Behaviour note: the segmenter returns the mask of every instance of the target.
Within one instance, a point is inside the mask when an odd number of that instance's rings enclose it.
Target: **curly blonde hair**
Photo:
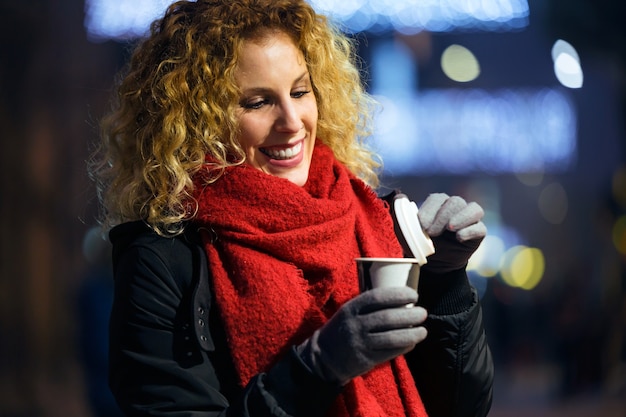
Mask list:
[[[380,162],[364,141],[371,133],[371,112],[374,102],[362,85],[354,42],[330,23],[325,16],[319,15],[303,0],[199,0],[176,2],[169,7],[163,17],[151,24],[150,35],[137,45],[118,87],[112,111],[102,119],[101,147],[91,160],[90,171],[96,182],[103,209],[103,222],[106,228],[125,221],[143,219],[161,234],[180,234],[185,220],[192,218],[196,209],[192,196],[194,175],[204,165],[207,154],[216,162],[211,181],[217,180],[225,167],[245,163],[245,154],[236,139],[238,130],[235,109],[240,98],[234,75],[243,43],[247,40],[262,37],[269,30],[281,31],[289,35],[305,56],[318,106],[318,139],[330,147],[338,160],[372,187],[377,187]]]

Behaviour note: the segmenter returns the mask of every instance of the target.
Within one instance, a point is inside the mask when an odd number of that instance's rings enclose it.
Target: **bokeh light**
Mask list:
[[[451,79],[458,82],[467,82],[475,80],[480,75],[480,66],[478,61],[472,52],[463,46],[454,44],[448,47],[443,53],[441,59],[441,66],[444,73]]]
[[[479,275],[486,278],[493,277],[499,273],[500,269],[501,259],[505,251],[505,246],[504,242],[499,236],[491,235],[487,235],[479,247],[469,260],[467,268],[468,271],[474,271]]]
[[[572,45],[565,41],[559,39],[554,43],[552,50],[552,57],[554,64],[554,69],[556,77],[563,86],[570,88],[581,88],[583,85],[583,80],[584,78],[578,54]]]
[[[504,254],[501,269],[501,275],[504,282],[512,287],[519,288],[525,290],[532,290],[537,286],[543,277],[545,270],[545,261],[543,253],[540,249],[520,245],[511,248]]]

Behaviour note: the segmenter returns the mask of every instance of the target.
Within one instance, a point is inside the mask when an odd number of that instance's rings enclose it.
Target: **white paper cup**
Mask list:
[[[359,280],[359,284],[361,292],[380,287],[386,287],[409,286],[417,291],[418,284],[419,280],[420,266],[418,259],[412,258],[356,258]]]

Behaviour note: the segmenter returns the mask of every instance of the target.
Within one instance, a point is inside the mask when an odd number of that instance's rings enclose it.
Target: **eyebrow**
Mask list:
[[[244,94],[266,94],[272,92],[272,89],[265,87],[253,87],[243,91]],[[309,72],[305,71],[298,77],[294,80],[292,84],[296,84],[302,81],[307,77],[309,76]]]

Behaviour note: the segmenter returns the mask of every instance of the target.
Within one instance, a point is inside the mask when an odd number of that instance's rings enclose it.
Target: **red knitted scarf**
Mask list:
[[[360,256],[402,256],[402,251],[394,234],[392,220],[385,205],[374,192],[336,160],[328,147],[317,143],[314,153],[308,181],[303,187],[248,166],[230,167],[218,181],[199,190],[196,197],[199,203],[198,224],[214,232],[205,234],[204,238],[217,305],[220,310],[233,359],[242,385],[246,384],[252,376],[267,369],[293,345],[301,343],[326,321],[340,305],[358,294],[357,271],[354,258]],[[355,379],[346,386],[328,414],[334,417],[396,417],[425,417],[426,413],[404,358],[400,357]]]

